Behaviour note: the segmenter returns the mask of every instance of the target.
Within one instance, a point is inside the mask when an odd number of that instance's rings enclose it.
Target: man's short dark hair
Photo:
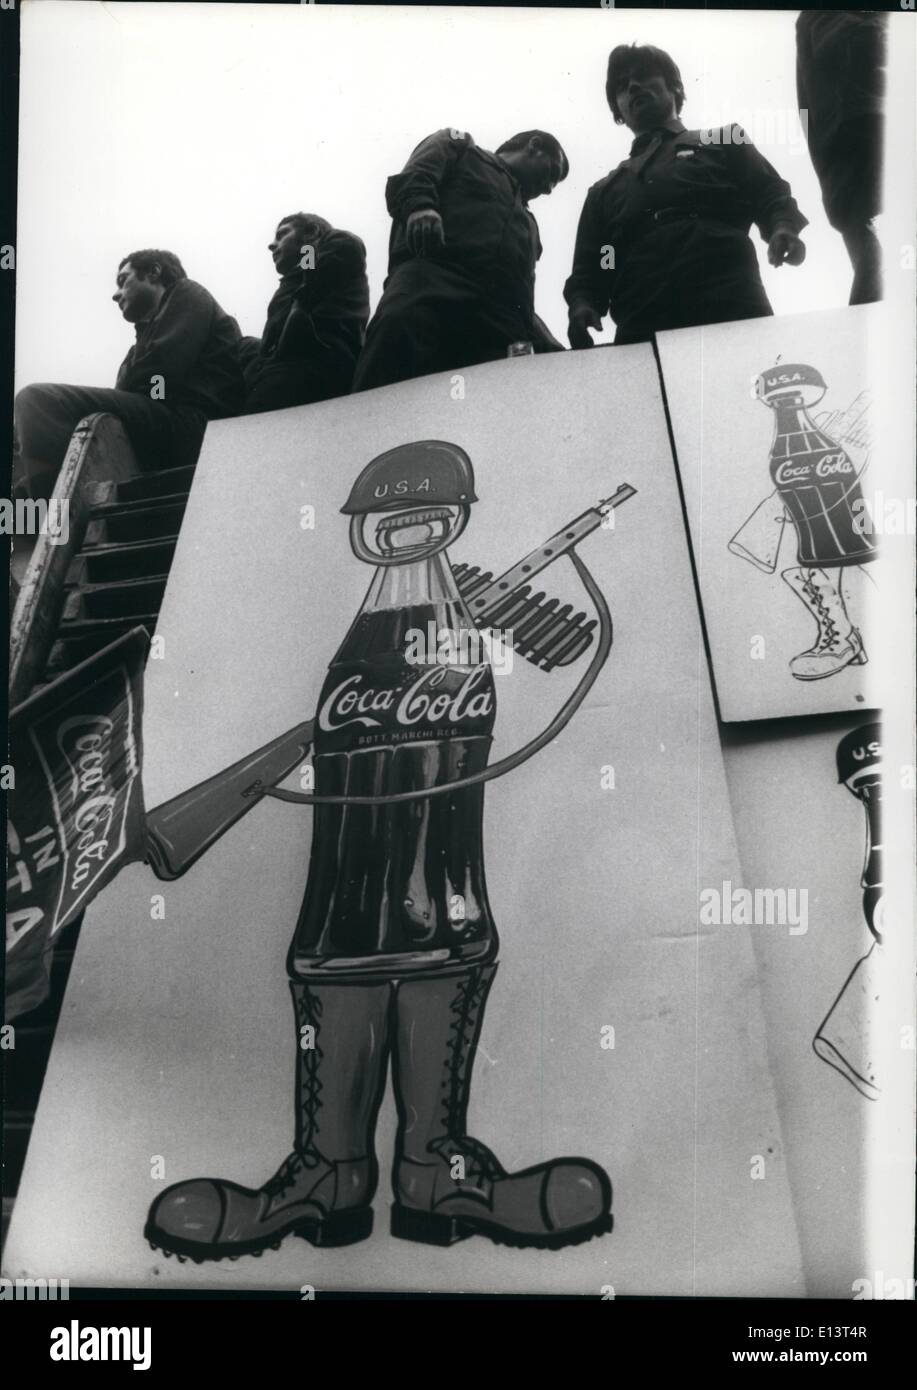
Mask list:
[[[615,93],[621,86],[625,85],[635,70],[646,69],[663,78],[668,89],[674,94],[676,114],[680,114],[685,98],[684,87],[679,69],[668,53],[652,45],[618,45],[611,53],[608,62],[606,85],[606,98],[616,124],[625,124],[616,102]]]
[[[514,135],[502,143],[495,152],[500,154],[524,149],[532,138],[537,138],[543,146],[560,165],[559,181],[565,179],[569,171],[569,162],[565,152],[556,137],[545,131],[535,129],[522,132]]]
[[[129,262],[136,273],[146,279],[156,265],[160,268],[160,281],[164,288],[169,288],[180,280],[188,277],[178,257],[168,250],[145,249],[130,253],[122,259],[118,267],[119,271]]]
[[[285,224],[294,226],[299,234],[306,236],[318,234],[323,235],[331,230],[331,224],[325,219],[317,214],[298,212],[278,218],[277,226]]]

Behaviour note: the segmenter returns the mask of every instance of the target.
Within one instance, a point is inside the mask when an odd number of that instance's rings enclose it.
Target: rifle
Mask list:
[[[314,798],[275,790],[310,750],[315,722],[309,719],[224,770],[149,812],[146,817],[147,861],[159,879],[172,880],[182,875],[235,823],[266,794],[293,801],[311,802]],[[582,569],[573,548],[602,523],[607,515],[636,492],[634,488],[624,483],[608,498],[589,508],[497,578],[474,567],[459,565],[455,570],[458,586],[477,624],[482,627],[514,620],[513,647],[539,668],[547,671],[575,660],[591,643],[596,622],[583,623],[584,613],[569,617],[570,606],[558,609],[557,600],[546,600],[543,593],[531,596],[530,578],[569,552],[578,570]],[[573,711],[569,700],[561,712],[564,723]],[[549,727],[555,733],[560,716]]]

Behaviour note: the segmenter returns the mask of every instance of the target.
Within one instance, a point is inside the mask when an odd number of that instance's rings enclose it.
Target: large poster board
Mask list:
[[[806,715],[878,706],[878,611],[891,597],[879,540],[893,522],[885,513],[896,492],[876,443],[879,431],[880,372],[889,331],[884,306],[872,306],[744,321],[659,334],[659,350],[695,557],[721,715],[727,721]],[[907,524],[903,501],[898,534]]]
[[[387,1092],[375,1127],[380,1176],[372,1232],[339,1249],[288,1237],[261,1258],[178,1263],[143,1238],[166,1188],[207,1177],[258,1191],[290,1151],[296,1128],[295,1079],[307,1018],[291,1015],[285,959],[304,893],[316,820],[312,808],[263,797],[182,876],[164,884],[146,866],[126,870],[89,911],[61,1021],[7,1246],[10,1273],[59,1268],[75,1282],[178,1287],[362,1288],[751,1295],[802,1294],[804,1286],[750,935],[732,924],[698,928],[701,896],[741,882],[679,500],[651,348],[617,350],[611,375],[606,352],[498,363],[301,410],[220,423],[208,432],[156,636],[164,639],[145,676],[145,804],[158,807],[316,716],[330,664],[366,598],[371,572],[351,551],[343,507],[362,468],[383,453],[420,440],[446,441],[472,461],[476,499],[449,561],[500,576],[625,483],[636,492],[575,544],[613,618],[614,645],[581,707],[535,756],[485,786],[482,848],[490,909],[500,932],[500,964],[480,1030],[467,1114],[468,1133],[491,1148],[509,1174],[566,1154],[599,1167],[613,1182],[615,1229],[556,1249],[496,1244],[480,1233],[447,1247],[393,1237],[388,1228],[392,1164],[406,1145]],[[548,672],[512,649],[512,663],[491,651],[496,713],[490,767],[533,740],[572,695],[602,641],[599,622],[586,652]],[[568,559],[548,564],[530,589],[580,624],[597,613]],[[283,786],[308,796],[308,761]],[[403,1091],[406,1061],[396,1038],[395,1074]]]

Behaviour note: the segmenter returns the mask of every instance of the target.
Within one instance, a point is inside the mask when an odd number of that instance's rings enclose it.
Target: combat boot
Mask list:
[[[389,986],[335,985],[314,987],[295,980],[290,982],[297,1022],[297,1114],[295,1148],[261,1189],[249,1189],[223,1178],[197,1178],[168,1187],[151,1206],[144,1233],[153,1247],[198,1262],[261,1253],[267,1248],[278,1248],[285,1235],[294,1234],[317,1246],[343,1246],[367,1238],[374,1222],[371,1204],[379,1173],[372,1140],[384,1083],[388,1048]]]
[[[814,646],[793,658],[789,663],[792,675],[798,680],[817,680],[833,675],[847,666],[867,664],[867,658],[860,632],[851,624],[839,586],[835,587],[825,572],[817,568],[798,568],[785,571],[782,577],[814,617],[819,629]]]
[[[508,1246],[556,1248],[581,1242],[611,1229],[611,1184],[603,1169],[583,1158],[560,1158],[509,1174],[488,1147],[465,1133],[473,1061],[483,1019],[483,1007],[497,967],[490,965],[448,979],[401,982],[397,988],[393,1075],[399,1117],[391,1230],[399,1238],[446,1246],[477,1233]]]

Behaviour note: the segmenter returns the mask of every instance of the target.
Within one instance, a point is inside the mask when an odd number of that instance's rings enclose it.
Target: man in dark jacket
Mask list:
[[[426,138],[414,151],[402,173],[387,180],[386,201],[392,220],[388,276],[359,361],[354,382],[354,391],[505,357],[512,342],[532,342],[537,352],[560,348],[534,313],[534,269],[542,251],[537,224],[527,205],[536,197],[548,193],[568,175],[568,159],[555,137],[539,130],[516,134],[492,153],[478,146],[468,133],[446,128]]]
[[[797,207],[789,186],[750,142],[740,126],[690,132],[677,117],[685,100],[680,73],[670,56],[657,48],[620,45],[610,55],[605,93],[616,124],[626,124],[635,136],[629,157],[588,191],[578,228],[573,268],[564,290],[569,309],[569,341],[574,348],[592,347],[589,329],[601,330],[603,314],[610,312],[617,326],[615,343],[642,342],[661,330],[772,314],[760,277],[755,249],[748,235],[752,222],[757,223],[772,265],[800,265],[806,250],[797,233],[808,223]]]
[[[237,358],[240,327],[201,285],[187,278],[179,258],[169,251],[145,250],[131,253],[119,265],[113,299],[128,322],[135,325],[136,341],[121,364],[114,389],[51,384],[32,384],[17,394],[15,414],[18,443],[18,481],[34,497],[50,497],[73,430],[82,418],[98,411],[113,414],[122,421],[142,467],[155,469],[195,464],[208,420],[234,414],[241,403],[242,377]]]
[[[854,272],[849,304],[872,302],[881,298],[881,249],[871,222],[881,210],[881,199],[887,15],[877,13],[823,10],[802,11],[797,20],[797,90],[800,111],[812,161],[821,186],[825,211],[830,224],[842,234]]]
[[[267,411],[325,400],[349,393],[369,314],[369,297],[365,246],[359,238],[337,229],[315,214],[295,213],[281,219],[269,248],[281,281],[268,306],[267,319],[261,338],[243,338],[240,355],[245,377],[244,413]]]

